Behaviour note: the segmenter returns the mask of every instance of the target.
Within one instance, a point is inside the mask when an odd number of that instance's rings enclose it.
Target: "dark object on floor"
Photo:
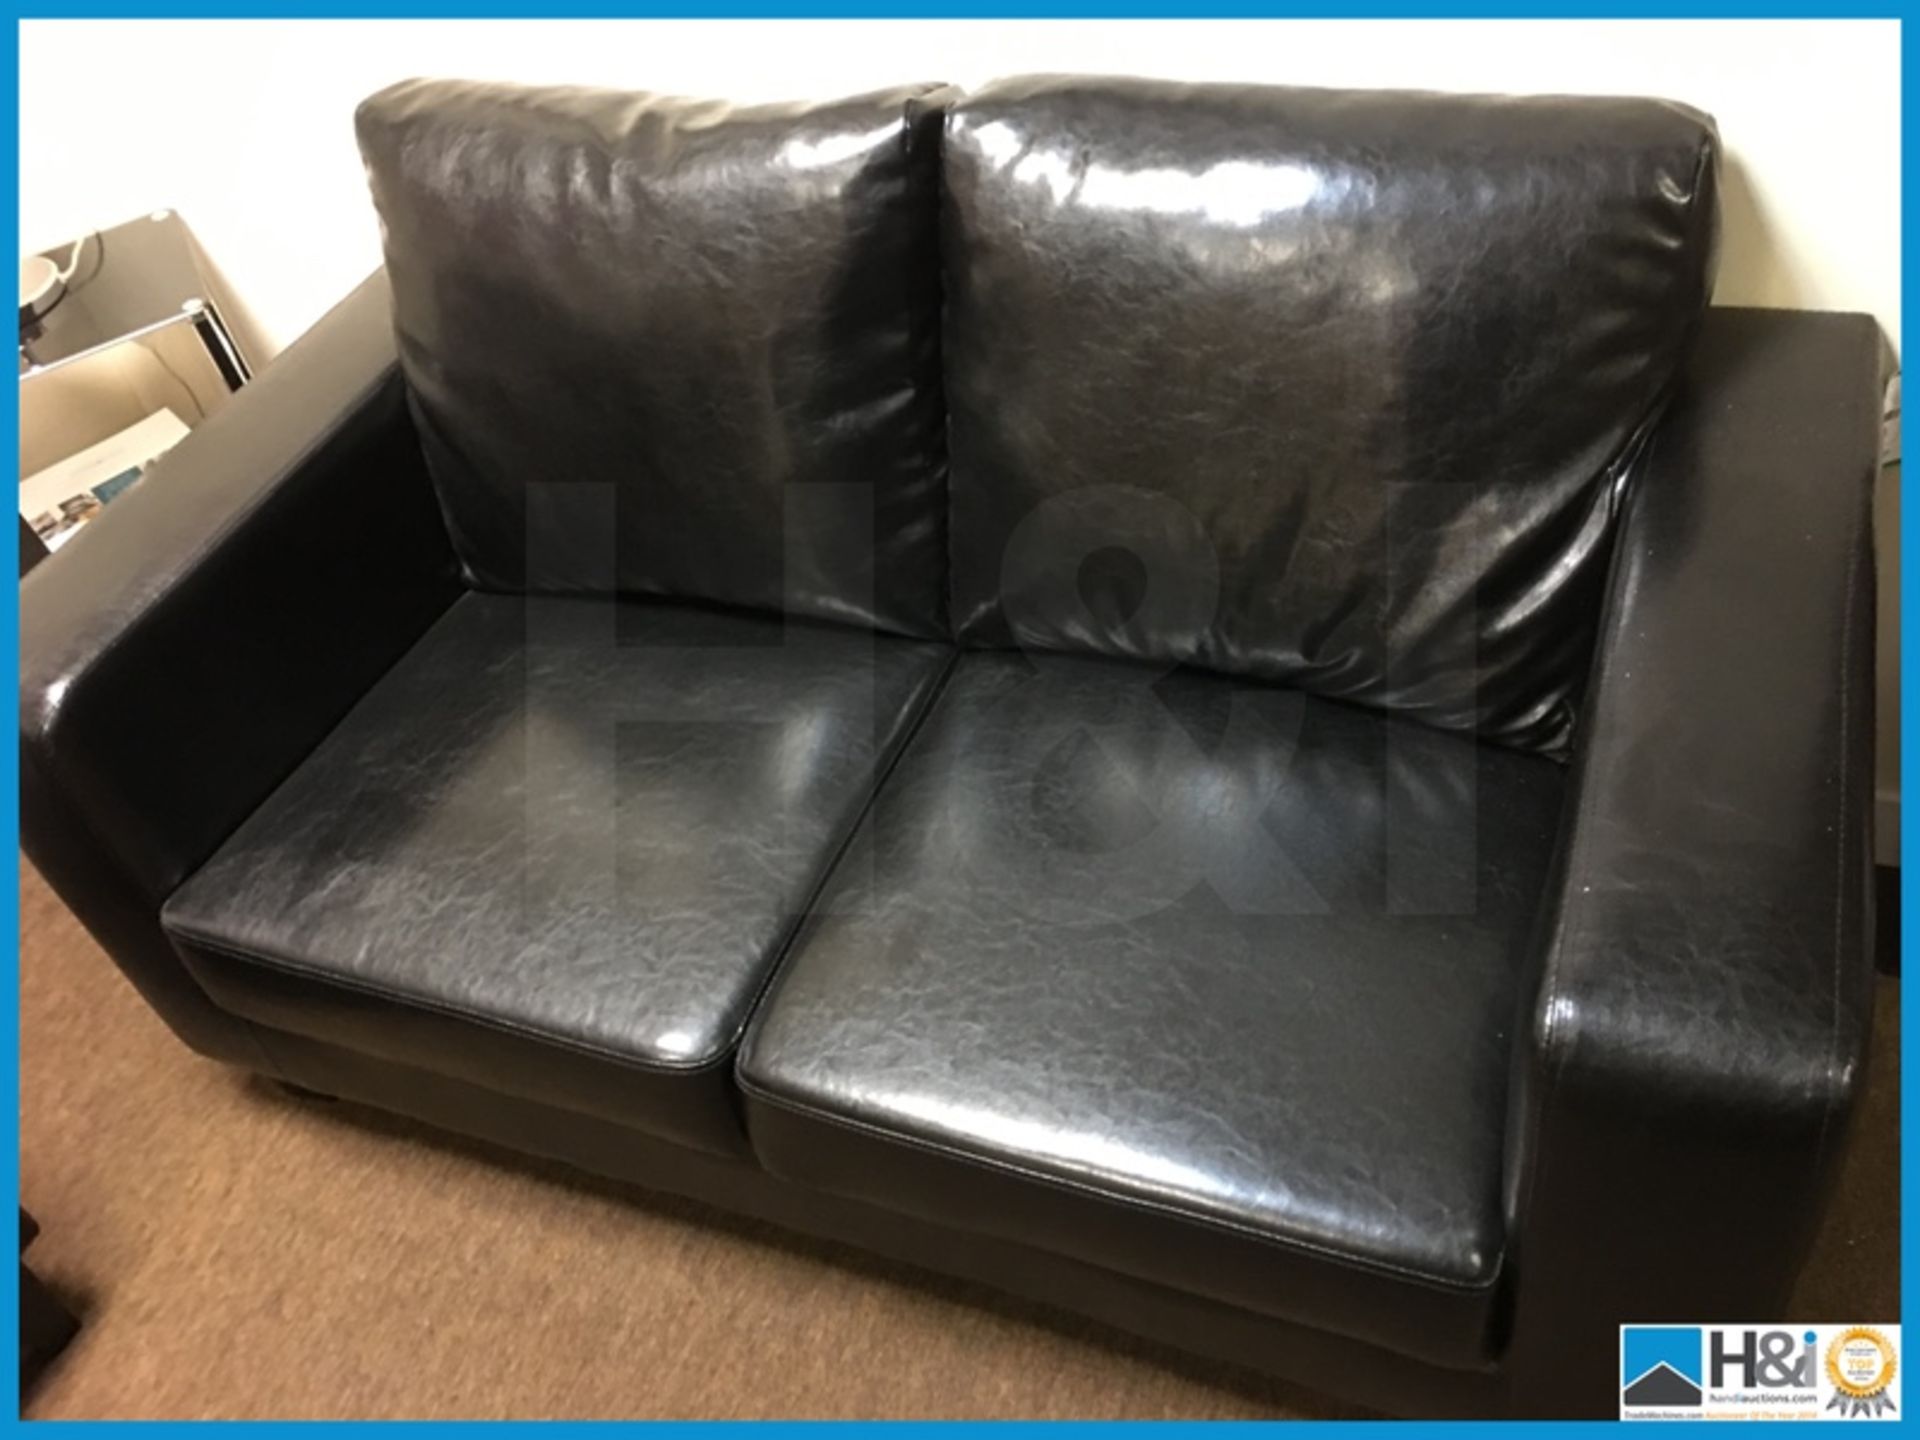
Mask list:
[[[196,485],[134,493],[101,520],[79,569],[49,566],[23,589],[23,830],[35,862],[185,1040],[287,1081],[1005,1288],[1194,1350],[1407,1414],[1613,1414],[1618,1322],[1779,1314],[1814,1229],[1855,1101],[1870,1013],[1871,564],[1865,563],[1883,347],[1864,317],[1705,310],[1714,254],[1717,138],[1704,116],[1664,102],[1414,97],[1050,80],[736,112],[658,99],[411,82],[368,102],[360,121],[393,274],[370,281],[170,458]]]
[[[79,1322],[28,1266],[23,1257],[20,1266],[20,1385],[23,1395],[78,1332]],[[38,1224],[23,1207],[20,1211],[20,1248],[23,1256],[38,1233]]]

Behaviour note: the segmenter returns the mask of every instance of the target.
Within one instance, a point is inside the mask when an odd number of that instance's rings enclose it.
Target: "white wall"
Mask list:
[[[967,84],[1018,71],[1066,70],[1293,83],[1472,90],[1645,93],[1685,100],[1717,115],[1729,155],[1720,302],[1872,311],[1899,342],[1899,35],[1897,22],[920,21],[330,22],[26,21],[21,28],[21,241],[29,251],[165,206],[181,211],[273,347],[289,342],[379,261],[377,234],[352,136],[351,111],[358,98],[395,79],[417,74],[611,85],[752,99],[826,95],[921,77]]]

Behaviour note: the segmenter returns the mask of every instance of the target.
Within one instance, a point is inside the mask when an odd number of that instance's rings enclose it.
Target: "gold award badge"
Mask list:
[[[1824,1369],[1837,1391],[1825,1409],[1841,1411],[1842,1416],[1881,1415],[1895,1407],[1886,1393],[1897,1371],[1897,1358],[1891,1342],[1880,1331],[1867,1327],[1852,1327],[1839,1334],[1827,1347]]]

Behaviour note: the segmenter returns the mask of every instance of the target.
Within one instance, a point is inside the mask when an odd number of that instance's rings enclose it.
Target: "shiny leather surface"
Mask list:
[[[703,598],[932,636],[946,634],[944,415],[938,352],[937,168],[941,90],[906,86],[829,104],[748,107],[616,92],[409,81],[365,101],[357,125],[382,226],[402,358],[453,538],[477,587],[504,591],[634,593]]]
[[[693,1214],[666,1197],[684,1197],[749,1220],[744,1230],[757,1243],[801,1244],[796,1235],[830,1242],[804,1248],[829,1263],[853,1264],[895,1283],[916,1283],[916,1270],[938,1272],[969,1283],[956,1298],[998,1307],[997,1292],[1040,1304],[1011,1307],[1022,1324],[1066,1314],[1086,1316],[1115,1332],[1113,1340],[1149,1363],[1181,1364],[1180,1351],[1401,1415],[1486,1416],[1502,1413],[1503,1378],[1495,1371],[1442,1369],[1372,1346],[1211,1301],[1179,1288],[1156,1285],[1053,1252],[927,1221],[778,1179],[748,1161],[699,1153],[599,1119],[288,1033],[268,1030],[261,1035],[278,1068],[295,1084],[354,1104],[325,1108],[327,1118],[393,1133],[395,1126],[361,1105],[416,1119],[446,1132],[486,1142],[488,1158],[505,1165],[519,1164],[514,1153],[542,1157],[637,1188],[630,1197],[682,1217],[725,1226],[727,1214]],[[579,1181],[542,1166],[535,1174],[571,1185]],[[1142,1350],[1124,1335],[1142,1336],[1167,1350]],[[1207,1365],[1204,1374],[1230,1384],[1237,1378]],[[813,1341],[830,1352],[835,1338],[828,1332]],[[426,1139],[416,1127],[405,1126],[406,1139]],[[1067,1320],[1071,1333],[1087,1335],[1087,1328]],[[742,1347],[754,1347],[759,1337],[742,1336]],[[787,1232],[771,1233],[754,1220]]]
[[[948,648],[840,628],[662,604],[474,595],[462,599],[166,907],[165,921],[214,998],[248,1018],[436,1068],[715,1149],[737,1143],[724,1064],[788,933],[865,804],[874,778],[945,666]]]
[[[1868,1016],[1872,581],[1869,512],[1883,352],[1868,318],[1716,310],[1647,449],[1633,448],[1711,265],[1713,141],[1700,116],[1643,102],[1501,102],[1010,81],[960,109],[949,176],[958,478],[1011,480],[958,493],[954,540],[967,641],[1100,655],[981,653],[689,606],[467,596],[417,441],[378,276],[22,588],[22,842],[75,910],[189,1044],[307,1085],[1035,1296],[1177,1343],[1413,1413],[1611,1414],[1617,1322],[1775,1314],[1816,1222],[1858,1085]],[[1406,709],[1406,719],[1234,678],[1121,661],[1172,655]],[[1245,165],[1298,191],[1297,210],[1215,213]],[[1477,670],[1468,702],[1427,685],[1465,614]],[[915,184],[881,163],[839,213],[873,220]],[[1583,623],[1601,637],[1577,728],[1555,668],[1586,652]],[[839,619],[918,626],[845,600],[837,570],[801,598]],[[884,117],[919,166],[938,99]],[[1576,739],[1570,770],[1429,726],[1550,750]],[[938,604],[945,539],[908,572]],[[1372,554],[1382,587],[1312,567]],[[1285,287],[1235,277],[1255,241]],[[1370,511],[1336,477],[1396,486]],[[1591,540],[1627,476],[1614,545]],[[1547,678],[1544,709],[1520,704],[1520,677]],[[561,117],[615,113],[576,95]],[[1194,603],[1214,557],[1218,601]],[[776,996],[755,1001],[790,943]]]
[[[963,641],[1178,661],[1287,682],[1543,752],[1566,750],[1590,645],[1620,484],[1709,298],[1715,245],[1717,139],[1710,119],[1675,103],[1591,98],[1526,99],[1184,85],[1132,80],[1032,78],[994,82],[951,109],[944,157],[954,622]]]
[[[259,1065],[245,1026],[216,1008],[183,969],[158,924],[161,902],[292,769],[458,594],[457,572],[408,417],[395,363],[385,279],[374,275],[21,585],[21,841],[34,863],[150,1003],[191,1046],[218,1058]]]
[[[1516,1341],[1533,1408],[1612,1413],[1612,1387],[1592,1367],[1611,1357],[1620,1321],[1778,1315],[1814,1229],[1859,1086],[1872,994],[1870,911],[1874,596],[1870,495],[1878,461],[1882,342],[1870,317],[1715,310],[1628,510],[1607,609],[1557,889],[1532,1002],[1512,1179],[1519,1230]]]
[[[1031,1243],[1258,1311],[1327,1327],[1443,1364],[1483,1360],[1503,1246],[1499,1182],[1516,987],[1557,820],[1563,776],[1559,766],[1294,692],[1089,658],[965,655],[875,804],[754,1023],[740,1063],[755,1151],[775,1174],[955,1225]]]

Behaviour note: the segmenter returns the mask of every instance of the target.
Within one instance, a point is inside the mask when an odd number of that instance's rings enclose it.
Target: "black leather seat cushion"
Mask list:
[[[1712,120],[1677,103],[1590,97],[1506,98],[1046,77],[995,81],[953,106],[944,151],[954,624],[961,639],[1201,665],[1382,705],[1528,749],[1565,750],[1586,669],[1620,484],[1709,301],[1715,248],[1717,144]]]
[[[382,227],[400,358],[455,546],[480,589],[690,596],[945,638],[945,410],[939,359],[938,167],[941,90],[918,84],[817,104],[750,105],[598,90],[409,80],[367,99],[357,113],[358,133]]]
[[[742,1148],[727,1062],[774,962],[948,658],[947,647],[844,629],[668,605],[466,595],[167,904],[162,920],[215,1001],[251,1020],[612,1119],[709,1150]]]
[[[966,654],[882,790],[753,1022],[739,1060],[754,1150],[774,1174],[968,1229],[999,1235],[1456,1366],[1484,1359],[1503,1253],[1502,1152],[1517,983],[1557,824],[1564,777],[1556,764],[1294,692],[1083,657]]]

